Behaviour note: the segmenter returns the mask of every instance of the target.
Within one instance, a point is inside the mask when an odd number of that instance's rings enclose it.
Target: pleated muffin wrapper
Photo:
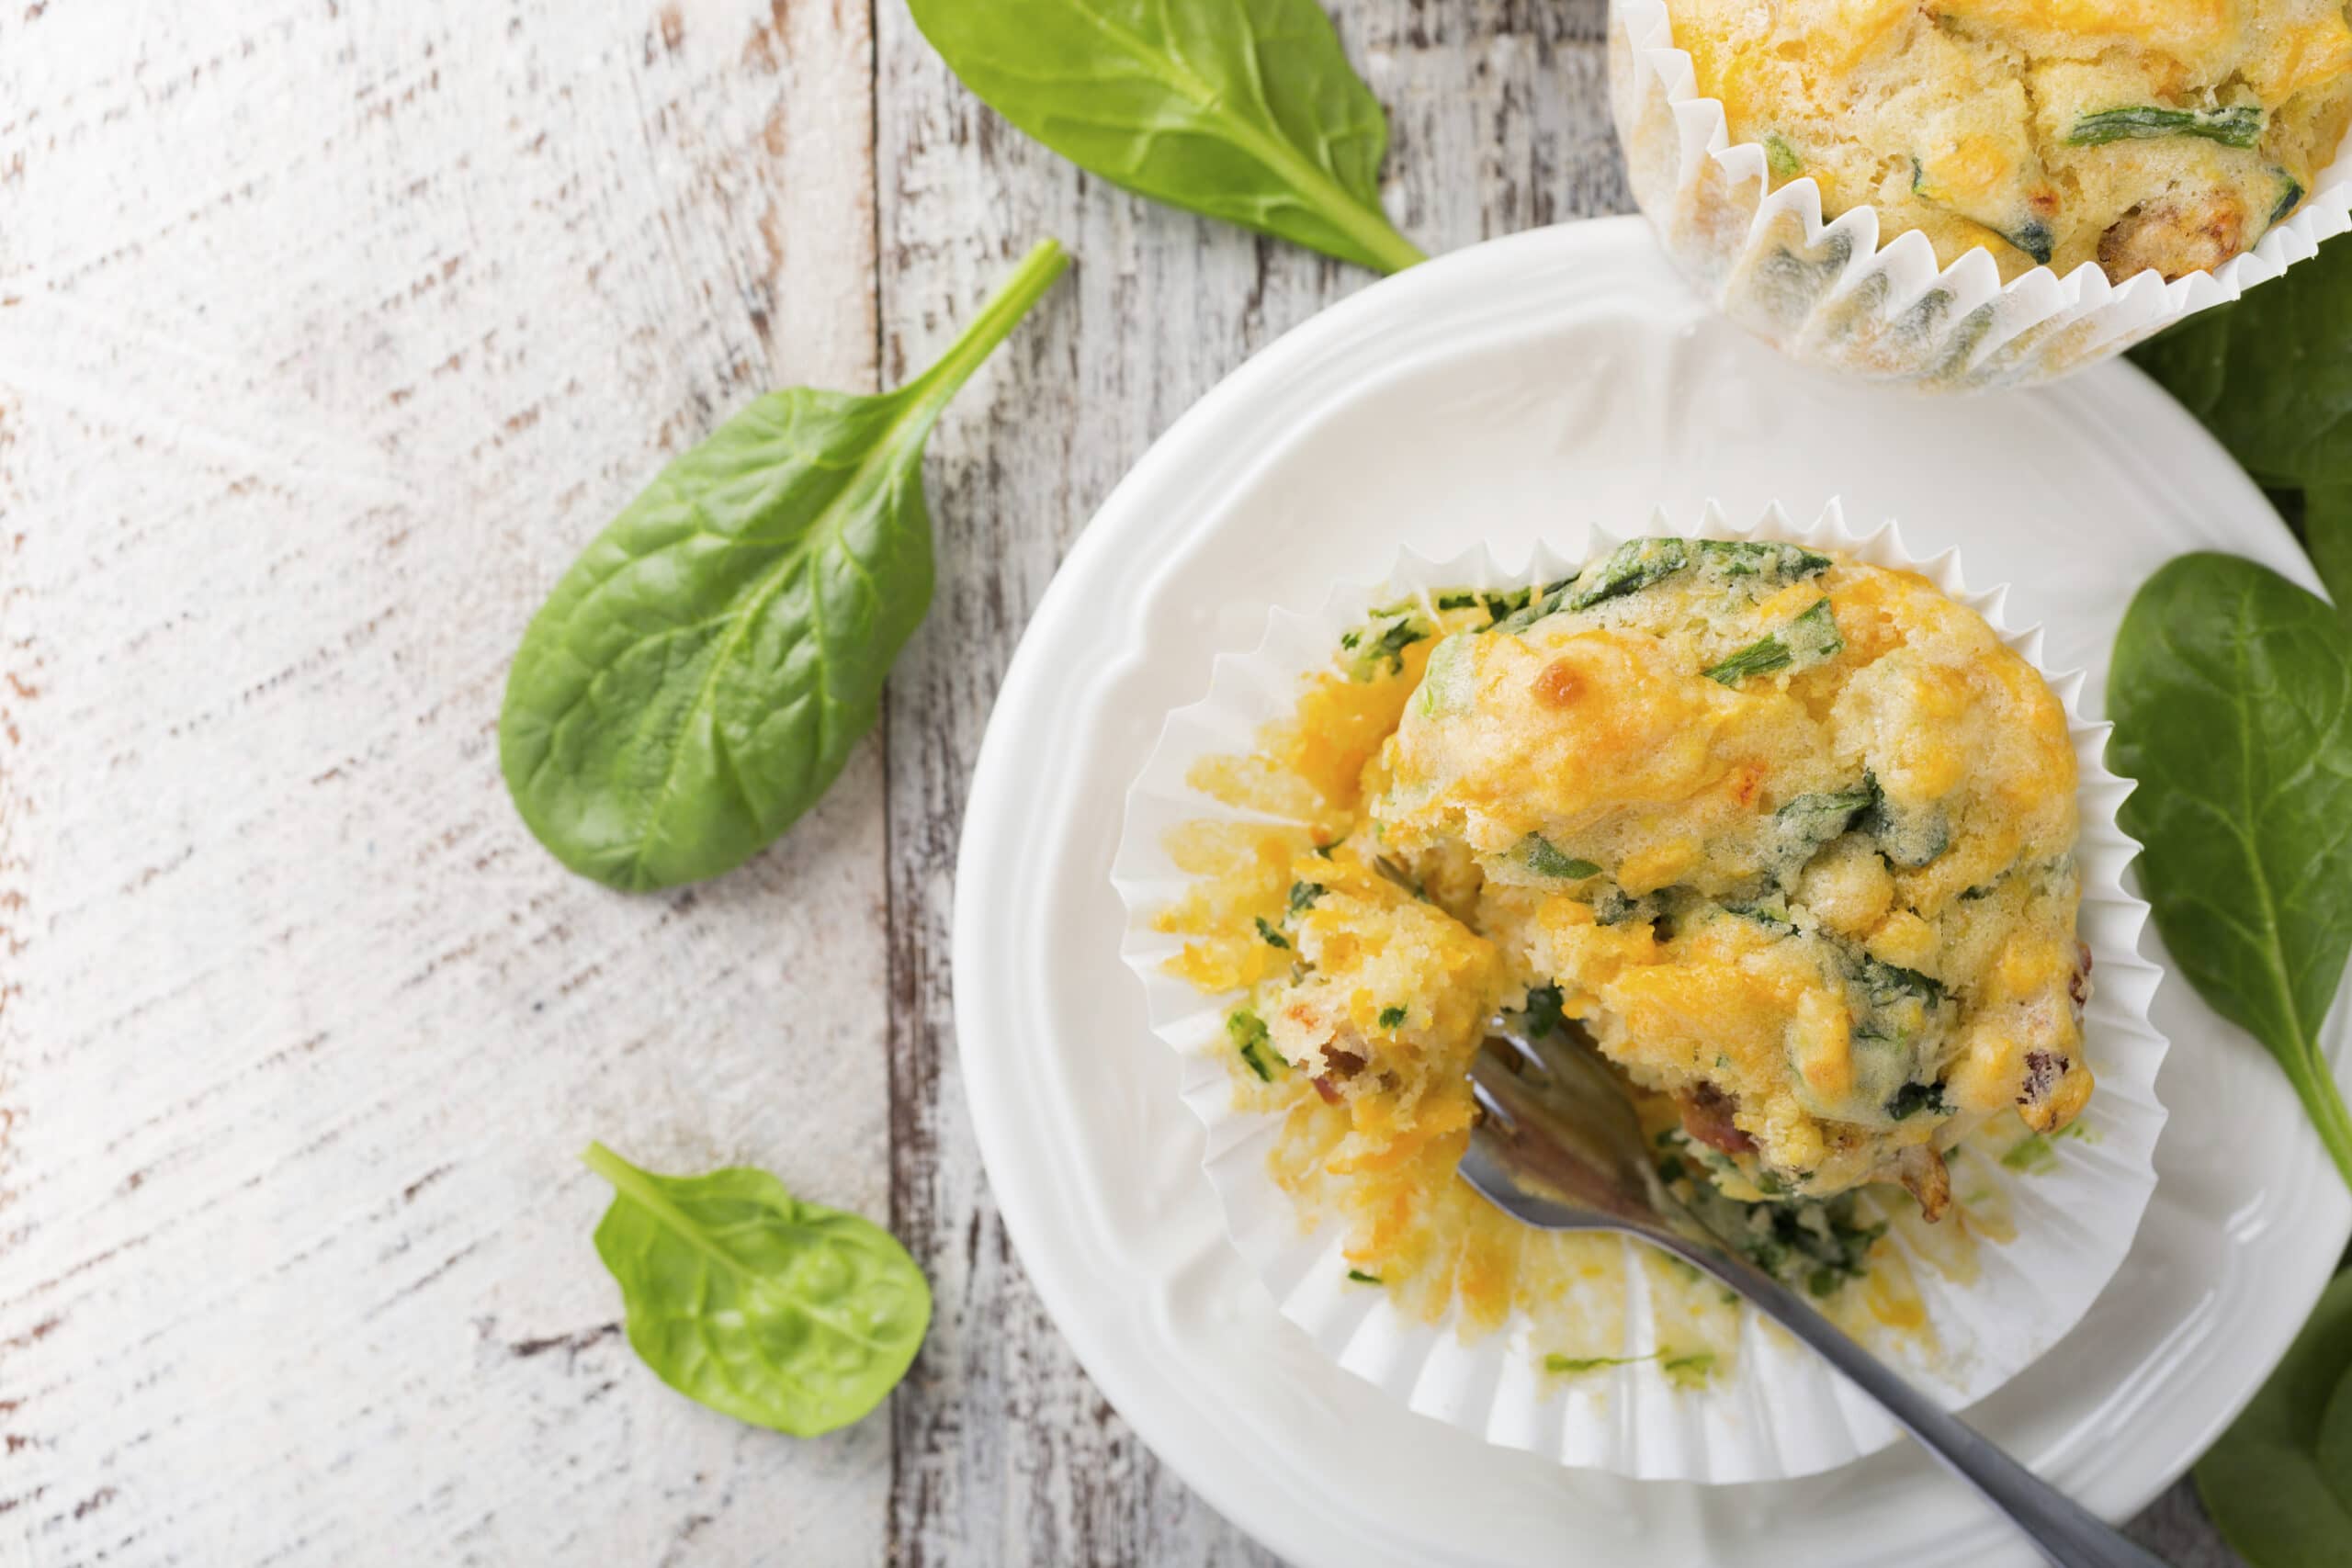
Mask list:
[[[1598,527],[1580,554],[1539,547],[1531,561],[1502,562],[1482,547],[1442,562],[1404,551],[1380,581],[1336,586],[1318,608],[1275,608],[1256,650],[1216,659],[1205,698],[1172,714],[1129,796],[1113,877],[1128,914],[1121,954],[1145,986],[1152,1030],[1182,1057],[1181,1094],[1206,1130],[1204,1170],[1221,1200],[1230,1238],[1285,1316],[1339,1364],[1411,1407],[1497,1444],[1632,1477],[1729,1483],[1804,1476],[1883,1449],[1899,1435],[1892,1422],[1815,1357],[1742,1305],[1736,1369],[1688,1388],[1647,1360],[1565,1377],[1544,1371],[1523,1312],[1487,1335],[1463,1337],[1453,1315],[1430,1323],[1395,1305],[1386,1290],[1351,1280],[1337,1216],[1310,1230],[1269,1170],[1283,1116],[1237,1107],[1226,1019],[1246,994],[1205,995],[1167,970],[1184,944],[1153,921],[1192,885],[1164,847],[1172,831],[1198,821],[1281,821],[1199,794],[1185,782],[1199,759],[1250,755],[1264,726],[1293,715],[1305,677],[1337,666],[1340,637],[1379,606],[1461,588],[1504,590],[1558,580],[1622,541]],[[2155,1183],[2151,1154],[2165,1117],[2154,1086],[2167,1043],[2148,1019],[2160,972],[2138,952],[2148,909],[2122,880],[2138,847],[2116,824],[2129,787],[2102,763],[2109,727],[2082,721],[2080,671],[2048,678],[2065,708],[2079,770],[2081,906],[2077,932],[2095,955],[2094,987],[2085,1018],[2086,1051],[2098,1082],[2075,1137],[2054,1138],[2030,1174],[1972,1157],[1969,1187],[1997,1186],[2017,1234],[2006,1244],[1978,1236],[1976,1278],[1956,1285],[1890,1230],[1921,1296],[1934,1345],[1906,1335],[1876,1348],[1953,1408],[1984,1398],[2050,1348],[2081,1319],[2126,1255]],[[1834,505],[1810,526],[1795,525],[1776,507],[1751,528],[1734,528],[1713,506],[1692,528],[1659,515],[1645,534],[1775,540],[1837,548],[1866,562],[1917,571],[1984,618],[2005,643],[2040,668],[2041,632],[2004,624],[2005,589],[1968,590],[1956,550],[1924,561],[1908,553],[1893,524],[1858,535]],[[1662,1342],[1634,1241],[1623,1241],[1623,1357],[1646,1356]]]
[[[2352,137],[2319,175],[2300,211],[2221,268],[2168,282],[2154,271],[2117,283],[2088,263],[2064,277],[2043,265],[2004,285],[1993,257],[1980,248],[1939,269],[1932,243],[1915,230],[1882,245],[1878,209],[1860,205],[1825,223],[1819,186],[1806,175],[1772,189],[1763,146],[1731,142],[1722,102],[1700,95],[1690,55],[1674,46],[1669,0],[1611,0],[1611,80],[1615,118],[1634,193],[1675,263],[1704,296],[1736,321],[1802,362],[1931,389],[1962,390],[2045,382],[2112,356],[2192,313],[2226,302],[2315,254],[2321,242],[2352,228]]]

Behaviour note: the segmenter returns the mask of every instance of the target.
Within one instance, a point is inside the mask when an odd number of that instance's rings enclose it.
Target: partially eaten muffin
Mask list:
[[[1836,1195],[1871,1181],[1900,1181],[1933,1218],[1950,1201],[1942,1153],[1987,1118],[2013,1108],[2038,1132],[2063,1128],[2092,1092],[2080,1032],[2090,961],[2076,935],[2075,767],[2064,709],[2041,678],[1976,615],[1917,576],[1787,544],[1650,537],[1631,542],[1569,580],[1509,597],[1461,594],[1393,607],[1355,634],[1353,656],[1418,662],[1420,676],[1361,773],[1361,809],[1334,839],[1297,852],[1280,908],[1254,916],[1266,960],[1236,1036],[1350,1110],[1350,1165],[1408,1158],[1470,1125],[1464,1070],[1496,1016],[1514,1010],[1583,1031],[1639,1091],[1671,1103],[1686,1141],[1722,1191],[1743,1201]]]

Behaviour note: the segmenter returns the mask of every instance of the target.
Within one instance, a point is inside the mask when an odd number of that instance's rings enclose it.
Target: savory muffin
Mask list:
[[[2352,32],[2343,0],[1670,0],[1674,41],[1692,58],[1699,92],[1723,102],[1732,141],[1763,147],[1773,186],[1805,175],[1817,181],[1827,217],[1867,203],[1881,214],[1883,242],[1912,230],[1925,233],[1944,265],[1980,246],[1994,255],[2006,279],[2044,264],[2063,273],[2093,262],[2117,282],[2151,269],[2169,278],[2220,266],[2292,213],[2334,156],[2352,113]]]
[[[1581,1030],[1679,1126],[1695,1161],[1734,1199],[1827,1198],[1871,1181],[1900,1181],[1933,1218],[1950,1197],[1941,1151],[2010,1108],[2042,1133],[2070,1122],[2092,1089],[2079,1034],[2088,956],[2075,938],[2075,769],[2064,711],[2042,680],[1974,615],[1916,575],[1781,544],[1651,538],[1634,540],[1571,580],[1506,599],[1464,594],[1390,609],[1352,637],[1351,659],[1419,669],[1350,747],[1362,809],[1267,864],[1245,963],[1195,977],[1243,981],[1251,996],[1232,1024],[1239,1058],[1261,1077],[1294,1071],[1349,1114],[1347,1169],[1410,1160],[1467,1131],[1473,1113],[1463,1074],[1498,1013],[1517,1010]]]
[[[2091,1089],[2078,1034],[2085,958],[2075,936],[2075,772],[2063,709],[2039,676],[1976,616],[1918,577],[1783,545],[1642,538],[1487,632],[1453,634],[1431,652],[1421,688],[1378,761],[1387,778],[1370,807],[1376,838],[1408,863],[1468,854],[1481,881],[1475,924],[1513,959],[1515,979],[1560,990],[1564,1008],[1640,1086],[1673,1096],[1690,1136],[1725,1159],[1744,1190],[1826,1195],[1871,1180],[1900,1179],[1934,1213],[1946,1193],[1939,1149],[2010,1105],[2044,1132],[2072,1120]]]

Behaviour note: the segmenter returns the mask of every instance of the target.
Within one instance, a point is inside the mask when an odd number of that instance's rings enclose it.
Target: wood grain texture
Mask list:
[[[0,1209],[0,1531],[40,1563],[881,1562],[887,1539],[888,1427],[795,1445],[704,1412],[650,1379],[618,1337],[616,1292],[588,1242],[607,1193],[573,1158],[592,1134],[661,1168],[754,1159],[813,1198],[880,1214],[888,1202],[880,765],[870,752],[793,841],[735,878],[669,899],[623,899],[566,875],[522,831],[496,775],[493,727],[507,659],[529,613],[577,547],[674,450],[756,389],[793,381],[872,386],[871,51],[864,6],[423,4],[124,5],[12,5],[0,44],[1,365],[8,390],[6,668],[39,694],[6,698],[8,964],[6,1206]]]
[[[34,1563],[1259,1563],[1269,1560],[1156,1461],[1084,1378],[1030,1292],[987,1193],[957,1075],[947,962],[954,854],[969,767],[1012,646],[1076,531],[1158,432],[1249,354],[1369,277],[1122,195],[1031,145],[963,93],[892,0],[252,0],[241,6],[21,0],[0,17],[0,1555]],[[656,468],[755,390],[798,382],[867,389],[925,364],[1023,249],[1047,233],[1070,244],[1079,265],[950,411],[930,447],[939,599],[892,685],[884,734],[784,846],[703,890],[632,900],[566,877],[518,827],[495,774],[494,720],[506,660],[527,616],[573,551]],[[592,1134],[662,1168],[755,1160],[814,1199],[890,1217],[936,1283],[934,1335],[886,1416],[812,1444],[735,1426],[672,1394],[633,1360],[588,1237],[605,1194],[572,1156]],[[1340,0],[1341,33],[1392,118],[1391,210],[1431,251],[1627,204],[1601,90],[1603,0]],[[2139,1528],[2182,1564],[2229,1562],[2183,1493]]]
[[[932,489],[942,563],[939,600],[894,676],[887,720],[890,826],[894,1224],[931,1269],[940,1310],[913,1382],[894,1400],[893,1556],[901,1562],[1256,1563],[1271,1559],[1183,1489],[1093,1391],[1022,1277],[989,1197],[966,1112],[950,1019],[949,920],[957,818],[989,707],[1019,631],[1079,528],[1157,434],[1256,348],[1373,277],[1304,252],[1139,201],[1062,163],[1008,127],[962,89],[895,5],[877,13],[881,118],[877,153],[886,376],[922,364],[993,277],[1036,236],[1058,235],[1079,259],[1070,276],[951,412],[932,443]],[[1605,107],[1601,0],[1486,6],[1355,0],[1334,9],[1351,53],[1392,114],[1388,205],[1407,233],[1432,251],[1571,215],[1626,209]]]

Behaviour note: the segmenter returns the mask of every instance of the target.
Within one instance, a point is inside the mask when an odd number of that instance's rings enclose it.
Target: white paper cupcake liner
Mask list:
[[[1506,588],[1558,579],[1620,541],[1596,527],[1586,549],[1568,554],[1544,544],[1529,562],[1505,567],[1482,547],[1441,563],[1406,550],[1382,582],[1339,585],[1315,611],[1275,608],[1257,650],[1216,658],[1206,697],[1173,714],[1131,792],[1112,875],[1128,913],[1121,954],[1145,985],[1152,1029],[1182,1057],[1182,1096],[1206,1129],[1204,1168],[1221,1199],[1230,1237],[1284,1314],[1341,1366],[1424,1414],[1501,1445],[1637,1478],[1728,1483],[1804,1476],[1849,1461],[1894,1441],[1898,1428],[1816,1358],[1743,1308],[1736,1371],[1693,1390],[1675,1385],[1654,1363],[1628,1364],[1567,1379],[1543,1373],[1522,1314],[1476,1339],[1400,1311],[1384,1291],[1350,1283],[1340,1221],[1308,1231],[1268,1168],[1282,1115],[1235,1108],[1225,1020],[1241,994],[1204,995],[1166,970],[1183,943],[1152,923],[1191,884],[1164,848],[1171,830],[1204,820],[1269,820],[1194,792],[1185,781],[1196,759],[1250,753],[1262,727],[1293,713],[1303,676],[1333,667],[1340,637],[1377,605],[1451,588]],[[1977,1279],[1956,1286],[1891,1233],[1911,1270],[1933,1331],[1934,1347],[1888,1352],[1908,1375],[1955,1408],[1984,1397],[2047,1350],[2081,1319],[2125,1257],[2154,1185],[2152,1150],[2166,1117],[2154,1088],[2166,1043],[2147,1015],[2161,973],[2138,952],[2148,909],[2122,880],[2138,847],[2117,825],[2116,811],[2131,788],[2102,762],[2109,728],[2079,718],[2080,671],[2049,678],[2066,711],[2079,770],[2081,905],[2078,931],[2096,959],[2085,1044],[2098,1086],[2081,1122],[2086,1136],[2052,1140],[2052,1164],[2029,1175],[1980,1159],[1972,1173],[2001,1187],[2018,1235],[2005,1245],[1979,1238]],[[1954,550],[1924,562],[1907,551],[1893,524],[1859,536],[1834,502],[1811,526],[1796,526],[1776,507],[1752,528],[1732,528],[1713,505],[1693,529],[1658,516],[1649,534],[1774,539],[1838,548],[1866,562],[1917,571],[1983,616],[2005,643],[2039,668],[2041,633],[2004,625],[2005,589],[1968,591]],[[1660,1344],[1644,1278],[1627,1241],[1622,1355],[1645,1356]]]
[[[2117,283],[2088,264],[2062,277],[2045,265],[2005,284],[1990,254],[1974,250],[1939,271],[1933,245],[1916,231],[1881,246],[1877,209],[1860,205],[1825,224],[1818,184],[1807,175],[1771,190],[1764,147],[1731,143],[1722,103],[1700,95],[1690,54],[1674,47],[1668,0],[1611,0],[1611,75],[1613,107],[1633,191],[1671,257],[1701,292],[1733,320],[1801,361],[1933,389],[1969,389],[2046,381],[2116,355],[2191,313],[2226,302],[2315,254],[2321,242],[2352,228],[2352,161],[2341,148],[2297,214],[2222,267],[2169,282],[2151,272]]]

